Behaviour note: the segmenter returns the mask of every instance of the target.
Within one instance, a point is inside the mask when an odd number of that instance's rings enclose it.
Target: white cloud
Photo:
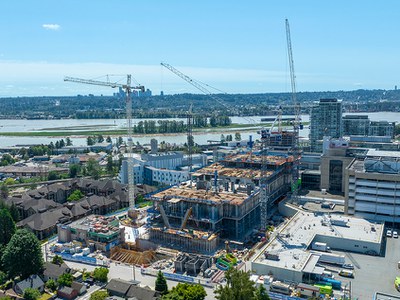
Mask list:
[[[58,24],[42,24],[42,27],[47,30],[51,30],[56,31],[60,29],[62,27]]]

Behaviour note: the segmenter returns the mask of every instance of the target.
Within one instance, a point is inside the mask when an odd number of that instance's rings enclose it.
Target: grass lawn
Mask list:
[[[43,293],[39,299],[37,300],[47,300],[51,298],[53,296],[47,293]]]

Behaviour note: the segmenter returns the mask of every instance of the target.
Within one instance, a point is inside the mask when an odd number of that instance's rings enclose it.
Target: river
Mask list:
[[[0,146],[6,146],[36,144],[48,144],[52,141],[54,142],[62,138],[59,137],[21,137],[1,136],[1,132],[25,132],[48,131],[64,131],[73,132],[77,135],[70,138],[74,145],[86,145],[86,138],[79,136],[79,131],[96,130],[106,130],[122,128],[126,128],[126,119],[66,119],[64,120],[0,120]],[[160,142],[164,141],[168,143],[172,143],[181,144],[186,142],[187,138],[185,133],[170,135],[149,135],[135,136],[133,141],[142,144],[150,143],[150,139],[155,138]],[[220,140],[221,134],[234,134],[237,129],[222,129],[218,132],[204,132],[198,134],[194,133],[194,137],[195,143],[202,144],[206,144],[208,140],[212,140],[216,141]],[[386,120],[392,122],[396,122],[400,121],[400,112],[374,112],[372,113],[347,113],[343,115],[368,115],[371,121],[375,121]],[[232,117],[232,123],[245,124],[261,123],[261,116],[253,116],[251,117]],[[250,129],[245,131],[241,131],[242,138],[246,139],[252,134],[253,139],[258,138],[257,129]],[[300,131],[300,138],[307,139],[309,134],[309,127],[304,125],[304,129]],[[136,124],[140,121],[149,120],[160,120],[158,119],[133,119],[133,124]],[[302,122],[309,122],[309,115],[302,115]],[[165,119],[168,120],[181,120],[186,123],[186,118],[178,119]]]

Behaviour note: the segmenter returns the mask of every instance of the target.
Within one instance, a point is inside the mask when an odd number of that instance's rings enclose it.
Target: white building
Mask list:
[[[354,159],[346,169],[345,176],[346,185],[345,196],[345,213],[375,221],[383,221],[396,223],[400,223],[400,152],[386,151],[368,150],[366,159]]]
[[[314,213],[303,211],[298,211],[283,228],[262,250],[259,254],[252,259],[252,271],[259,275],[272,275],[275,280],[287,281],[296,283],[303,282],[303,280],[314,279],[322,275],[325,269],[320,263],[326,256],[339,257],[337,255],[325,252],[310,250],[311,246],[314,242],[324,243],[332,249],[346,251],[376,254],[380,253],[383,234],[383,223],[375,224],[363,219],[338,215],[314,215]],[[295,211],[295,207],[286,204],[286,209]]]

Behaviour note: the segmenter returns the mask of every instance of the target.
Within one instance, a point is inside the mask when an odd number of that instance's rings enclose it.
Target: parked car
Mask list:
[[[393,236],[394,238],[398,238],[398,232],[394,230],[393,232]]]
[[[392,232],[389,228],[386,233],[386,237],[392,237]]]
[[[343,264],[342,268],[343,267],[345,269],[353,270],[354,268],[355,267],[351,264]]]

